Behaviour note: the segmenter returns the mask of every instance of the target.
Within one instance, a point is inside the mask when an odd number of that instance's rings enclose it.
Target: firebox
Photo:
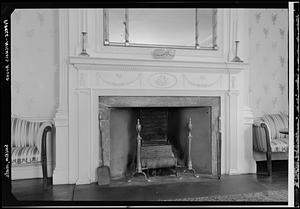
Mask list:
[[[188,123],[190,118],[194,127],[191,132],[192,137],[191,152],[191,159],[193,163],[193,168],[200,174],[205,174],[218,175],[220,172],[220,148],[217,146],[220,144],[218,119],[220,112],[220,99],[217,97],[128,97],[119,97],[105,96],[99,98],[100,104],[99,109],[101,116],[100,124],[108,128],[102,129],[100,140],[103,140],[104,159],[99,160],[110,166],[111,174],[112,179],[118,179],[130,176],[136,171],[137,149],[137,132],[136,127],[138,119],[141,127],[142,149],[141,148],[142,168],[147,170],[171,168],[171,170],[176,166],[187,167],[188,137]],[[143,159],[148,159],[148,161],[143,161]]]

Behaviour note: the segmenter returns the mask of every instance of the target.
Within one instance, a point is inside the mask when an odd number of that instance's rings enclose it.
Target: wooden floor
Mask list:
[[[275,171],[271,177],[253,174],[237,175],[230,176],[226,175],[222,176],[221,180],[213,178],[201,179],[199,181],[189,182],[170,183],[142,186],[134,186],[108,187],[110,186],[101,187],[94,183],[87,185],[60,185],[50,186],[48,190],[43,190],[41,179],[18,180],[12,181],[12,192],[16,199],[20,201],[36,201],[34,202],[25,202],[27,203],[45,205],[58,204],[54,201],[65,201],[63,202],[59,202],[60,205],[76,205],[83,202],[78,201],[98,201],[96,202],[85,202],[82,204],[103,205],[111,204],[114,205],[126,205],[125,201],[152,201],[169,199],[186,198],[206,196],[217,195],[224,195],[244,193],[268,191],[269,190],[280,190],[288,188],[288,173],[281,171]]]

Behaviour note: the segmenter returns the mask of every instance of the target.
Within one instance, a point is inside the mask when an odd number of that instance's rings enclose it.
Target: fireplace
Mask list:
[[[55,184],[69,183],[86,184],[97,181],[97,168],[103,163],[112,169],[112,177],[118,179],[125,175],[128,165],[134,156],[126,156],[132,146],[120,144],[120,137],[115,135],[114,130],[118,130],[126,123],[131,125],[122,137],[126,136],[128,141],[136,139],[136,117],[130,116],[132,121],[124,123],[114,119],[122,115],[123,120],[129,120],[129,115],[134,115],[134,110],[141,108],[167,108],[170,117],[174,117],[173,121],[178,121],[170,130],[177,130],[176,126],[183,127],[187,120],[182,115],[190,116],[190,112],[201,112],[202,116],[192,118],[192,124],[206,124],[207,128],[194,128],[192,142],[196,143],[198,139],[202,142],[206,140],[210,147],[204,150],[205,145],[193,146],[194,153],[207,153],[194,161],[194,165],[198,173],[206,173],[215,176],[226,174],[255,173],[255,162],[252,156],[252,148],[251,131],[252,119],[251,112],[244,102],[248,93],[242,84],[244,74],[242,66],[235,64],[230,64],[214,63],[214,69],[205,69],[206,63],[199,65],[199,72],[184,67],[179,71],[177,67],[173,72],[166,66],[159,62],[159,72],[156,72],[158,66],[131,66],[128,70],[126,65],[116,64],[108,66],[96,59],[92,65],[83,62],[92,60],[81,58],[71,58],[72,66],[69,72],[69,95],[68,104],[69,112],[67,122],[64,114],[57,113],[56,124],[56,160],[56,165],[53,176]],[[99,125],[106,130],[103,140],[104,158],[101,157]],[[184,139],[183,131],[172,136],[176,132],[172,131],[167,138],[173,139],[177,137]],[[113,152],[123,152],[124,159],[117,156]],[[177,161],[187,163],[182,155]],[[196,121],[206,117],[211,118],[204,122]],[[99,124],[99,115],[101,111],[101,120]]]
[[[218,169],[222,174],[232,175],[246,173],[256,173],[255,162],[252,155],[252,134],[251,130],[253,119],[252,111],[249,105],[249,66],[247,62],[248,38],[246,31],[248,21],[246,17],[233,10],[219,10],[220,18],[217,31],[219,39],[218,50],[194,50],[176,49],[176,55],[170,59],[156,58],[152,56],[154,48],[143,47],[103,46],[104,39],[102,31],[102,9],[98,10],[59,10],[59,102],[55,116],[55,166],[53,177],[53,184],[88,184],[97,181],[97,169],[102,161],[99,149],[99,97],[111,102],[113,98],[133,97],[140,98],[148,96],[148,100],[139,99],[139,103],[119,101],[118,107],[114,107],[114,102],[103,104],[104,114],[102,123],[106,129],[110,129],[110,123],[115,121],[107,122],[110,114],[113,118],[116,111],[123,112],[127,109],[130,113],[132,108],[149,107],[156,105],[149,98],[158,97],[164,97],[158,108],[168,108],[174,117],[178,115],[180,111],[190,111],[186,108],[199,108],[205,113],[209,108],[211,142],[210,156],[211,168],[207,167],[207,171],[216,174]],[[111,136],[104,140],[105,152],[103,163],[112,165],[118,160],[113,157],[114,147],[118,140],[111,140]],[[80,56],[81,48],[80,34],[86,26],[88,37],[87,50],[90,56]],[[240,40],[239,55],[245,62],[231,62],[235,52],[234,40]],[[218,111],[215,111],[214,105],[206,103],[202,105],[203,98],[218,97]],[[217,141],[221,142],[221,152],[216,152]],[[200,138],[208,138],[200,135],[200,131],[192,136],[195,142],[198,134]],[[179,97],[177,104],[166,100]],[[135,134],[134,130],[127,135]],[[193,123],[197,123],[196,119],[192,119]],[[186,103],[188,99],[190,104]]]
[[[136,146],[137,132],[135,128],[138,119],[141,119],[141,127],[145,129],[146,133],[142,131],[142,138],[145,137],[145,143],[159,143],[157,142],[150,142],[149,135],[154,135],[156,139],[160,138],[162,140],[166,139],[172,146],[172,150],[177,160],[179,166],[187,166],[187,142],[188,138],[187,131],[187,125],[190,117],[193,123],[192,136],[192,144],[191,155],[193,166],[197,173],[204,174],[210,174],[215,176],[221,173],[220,169],[221,159],[221,149],[217,146],[220,145],[219,127],[220,105],[220,97],[170,96],[99,96],[99,103],[100,125],[102,132],[99,139],[105,147],[98,149],[103,151],[103,160],[100,156],[100,163],[109,166],[111,170],[111,177],[114,179],[122,178],[132,171],[136,156]],[[155,116],[159,121],[161,126],[167,132],[160,132],[160,127],[153,127],[149,130],[150,123],[144,118],[152,112],[151,120],[155,120]],[[158,116],[158,113],[168,115],[166,116]],[[168,117],[164,121],[162,117]]]

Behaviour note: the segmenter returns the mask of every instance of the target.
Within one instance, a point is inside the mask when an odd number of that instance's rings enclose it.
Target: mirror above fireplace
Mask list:
[[[208,49],[212,50],[217,49],[217,36],[216,32],[217,26],[217,9],[204,9],[190,8],[186,9],[182,8],[162,9],[163,8],[142,9],[104,9],[103,17],[104,19],[104,45],[119,46],[148,47],[161,47],[168,48],[191,49],[199,50],[204,49]]]

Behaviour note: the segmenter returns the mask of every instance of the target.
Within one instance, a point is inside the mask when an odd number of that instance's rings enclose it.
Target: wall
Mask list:
[[[11,16],[11,34],[12,50],[11,54],[12,70],[12,113],[26,117],[42,117],[53,118],[58,104],[58,11],[50,9],[16,9]],[[257,9],[249,11],[249,27],[248,31],[250,39],[250,54],[249,58],[250,68],[250,103],[256,117],[266,113],[287,112],[288,108],[288,70],[287,59],[288,41],[287,37],[288,29],[288,14],[287,10],[281,9]]]
[[[11,105],[12,109],[12,114],[18,115],[23,117],[40,118],[54,118],[55,113],[58,102],[58,60],[59,56],[58,33],[58,11],[54,9],[16,9],[11,16],[11,64],[12,68],[11,72],[12,76],[12,85],[11,89],[12,99]]]
[[[254,116],[260,116],[266,113],[276,113],[283,112],[288,113],[288,9],[256,9],[254,10],[250,10],[249,15],[249,27],[248,31],[250,40],[249,39],[250,54],[249,52],[250,76],[250,105],[254,112]]]

